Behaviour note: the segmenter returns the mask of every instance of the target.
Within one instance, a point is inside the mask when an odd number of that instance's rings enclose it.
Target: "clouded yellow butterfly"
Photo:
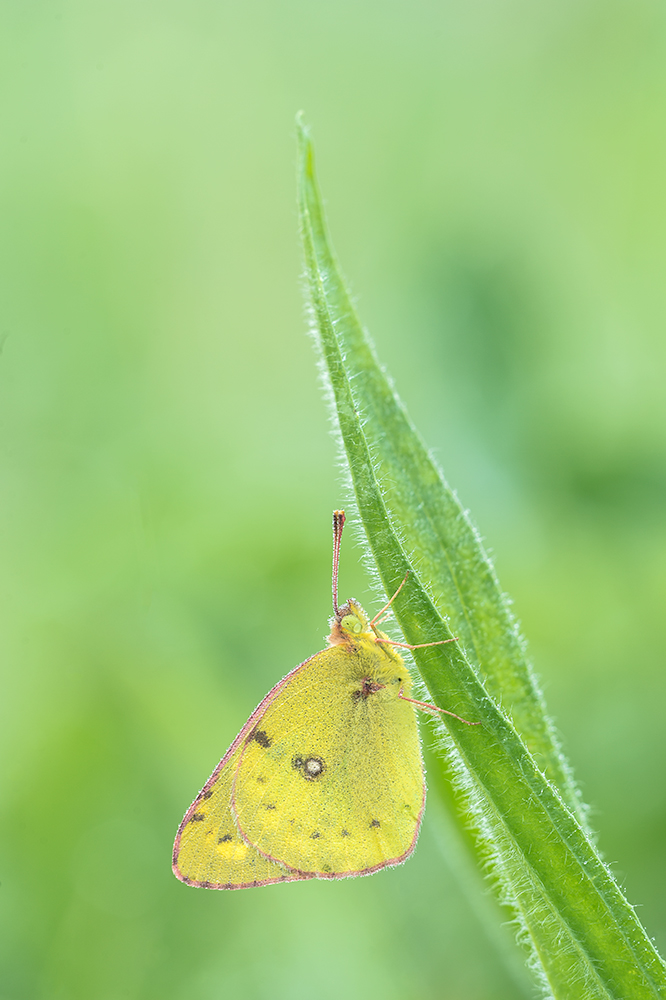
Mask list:
[[[216,889],[238,889],[294,880],[365,875],[405,861],[414,849],[425,804],[425,783],[414,707],[443,711],[408,698],[413,684],[404,662],[391,640],[375,626],[391,602],[371,621],[353,598],[338,607],[337,586],[340,543],[345,517],[341,510],[334,512],[333,613],[328,648],[313,655],[285,676],[256,708],[185,815],[177,833],[173,851],[173,872],[185,884]]]

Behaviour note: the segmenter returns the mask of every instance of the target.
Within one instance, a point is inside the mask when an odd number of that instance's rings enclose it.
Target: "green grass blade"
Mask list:
[[[401,542],[427,584],[437,606],[445,608],[451,629],[458,636],[470,659],[480,672],[489,693],[501,700],[531,752],[542,762],[546,774],[558,785],[566,802],[584,825],[586,820],[578,792],[547,715],[515,621],[475,527],[437,467],[382,370],[360,322],[330,244],[314,171],[304,177],[314,262],[323,281],[342,357],[354,358],[354,401],[362,416],[364,433],[383,487],[383,494],[396,524],[400,524]]]
[[[527,665],[521,643],[478,536],[464,517],[391,389],[364,336],[329,244],[314,172],[312,148],[306,129],[300,124],[299,202],[305,259],[315,327],[359,511],[373,559],[387,594],[393,593],[409,569],[408,581],[393,606],[406,641],[413,644],[451,637],[451,629],[436,607],[442,606],[464,642],[414,651],[416,663],[435,704],[483,724],[473,728],[452,720],[441,740],[472,818],[478,853],[490,863],[503,898],[513,906],[525,940],[530,943],[533,963],[550,994],[557,998],[607,998],[635,1000],[666,996],[666,969],[580,823],[581,811],[569,773],[556,745]],[[509,692],[515,726],[499,708],[495,696]],[[537,766],[528,745],[547,760],[548,778]],[[379,488],[389,469],[394,485],[388,493]],[[427,569],[429,589],[425,589],[420,577]]]

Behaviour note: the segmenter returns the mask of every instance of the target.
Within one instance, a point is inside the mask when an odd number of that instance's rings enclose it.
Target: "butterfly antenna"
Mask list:
[[[345,516],[344,511],[340,510],[333,511],[333,556],[332,585],[333,607],[335,615],[339,616],[338,597],[338,582],[339,562],[341,539],[345,521]]]

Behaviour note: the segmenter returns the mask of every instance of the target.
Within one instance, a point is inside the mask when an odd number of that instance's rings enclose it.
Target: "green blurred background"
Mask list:
[[[0,865],[2,1000],[296,998],[509,1000],[520,992],[455,851],[433,793],[416,856],[404,867],[365,879],[219,894],[186,888],[170,874],[171,843],[182,814],[257,701],[286,671],[321,646],[329,611],[330,511],[346,500],[303,320],[294,179],[296,110],[312,122],[334,241],[377,345],[413,417],[494,551],[502,585],[512,594],[549,702],[593,814],[602,849],[662,950],[666,945],[666,785],[664,781],[665,519],[666,11],[651,0],[441,0],[339,2],[187,0],[5,0],[0,9],[1,134],[0,457],[2,842]],[[343,551],[342,594],[374,602],[350,533]]]

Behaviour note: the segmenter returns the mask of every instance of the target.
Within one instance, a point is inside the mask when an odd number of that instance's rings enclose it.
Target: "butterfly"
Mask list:
[[[425,805],[425,785],[415,708],[451,713],[409,698],[413,682],[397,647],[417,648],[390,640],[376,625],[403,586],[371,621],[355,599],[338,606],[338,570],[344,511],[333,512],[333,609],[328,647],[301,663],[276,685],[254,711],[186,813],[178,829],[173,850],[173,872],[187,885],[216,889],[240,889],[296,880],[338,878],[365,875],[404,862],[414,850]]]

